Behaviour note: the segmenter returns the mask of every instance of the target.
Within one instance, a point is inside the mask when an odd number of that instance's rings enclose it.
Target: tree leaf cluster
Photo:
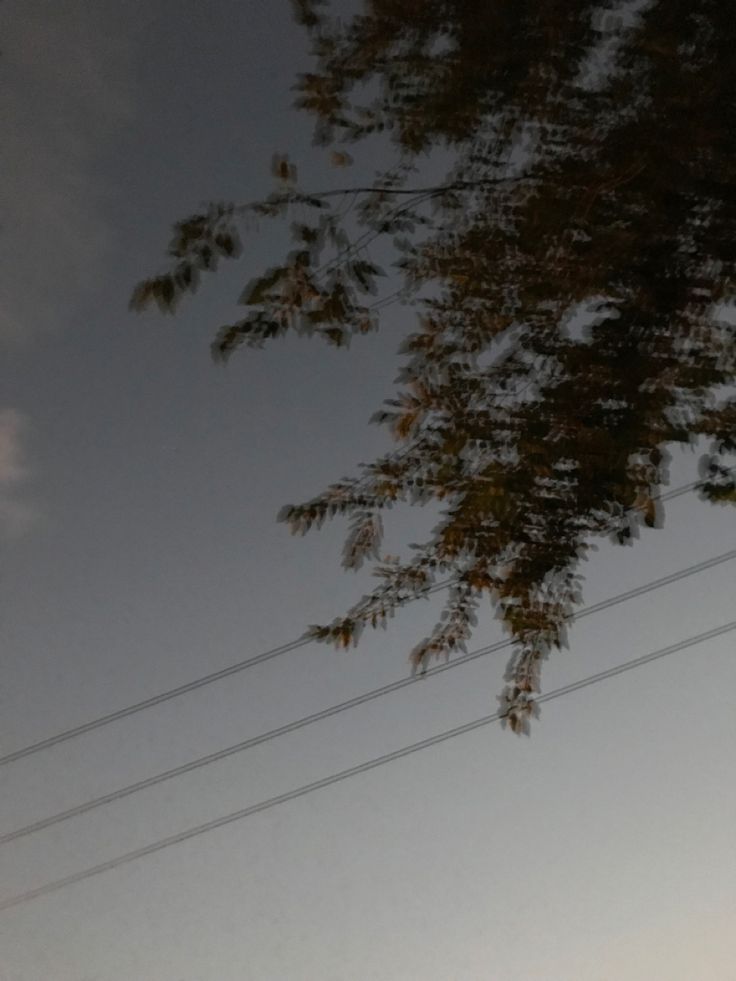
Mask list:
[[[736,18],[723,0],[650,0],[613,18],[589,1],[367,0],[354,18],[331,17],[331,4],[298,3],[313,49],[314,69],[298,81],[298,105],[315,116],[318,142],[370,154],[374,133],[390,133],[396,157],[371,186],[303,192],[290,165],[279,168],[274,195],[239,212],[284,219],[308,211],[312,218],[292,221],[293,252],[244,291],[245,317],[220,330],[215,350],[226,357],[241,344],[255,346],[291,330],[341,346],[378,326],[389,295],[374,301],[383,275],[365,251],[377,239],[397,248],[395,273],[416,320],[401,350],[400,390],[377,415],[400,447],[281,517],[300,534],[339,514],[350,523],[343,564],[352,569],[380,556],[381,513],[396,504],[442,504],[442,518],[428,541],[412,547],[410,559],[379,563],[377,588],[334,623],[313,628],[313,636],[345,646],[448,576],[454,581],[436,629],[411,652],[415,669],[462,649],[473,631],[479,602],[490,597],[515,643],[501,704],[511,729],[526,732],[540,685],[540,666],[551,650],[565,642],[566,625],[581,599],[580,562],[601,535],[623,544],[663,522],[659,494],[668,481],[668,446],[706,441],[703,496],[718,503],[736,503],[730,456],[736,451],[736,338],[733,324],[720,314],[736,293]],[[173,270],[138,286],[132,303],[170,309],[238,240],[231,226],[239,211],[231,207],[211,210],[176,226]],[[445,180],[431,185],[416,178],[439,147],[449,163]]]

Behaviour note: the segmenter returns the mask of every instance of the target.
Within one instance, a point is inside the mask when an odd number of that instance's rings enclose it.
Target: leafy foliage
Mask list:
[[[464,648],[482,595],[491,595],[516,643],[502,700],[511,728],[525,732],[539,686],[541,661],[564,640],[565,624],[580,599],[579,563],[595,535],[629,541],[640,527],[661,524],[656,498],[667,479],[667,445],[707,438],[705,497],[736,503],[736,487],[726,459],[736,448],[736,401],[731,387],[736,367],[735,329],[717,313],[733,297],[736,246],[736,22],[723,0],[656,0],[607,12],[588,0],[400,0],[366,0],[362,14],[346,21],[330,19],[328,4],[299,0],[296,14],[311,34],[316,65],[299,83],[298,104],[316,116],[318,141],[333,147],[369,147],[372,134],[391,133],[397,160],[370,186],[305,193],[286,157],[273,161],[277,188],[265,201],[245,206],[217,206],[176,226],[171,271],[138,286],[132,305],[170,310],[220,258],[238,254],[237,222],[252,217],[312,216],[291,224],[294,248],[283,263],[251,283],[241,298],[247,314],[219,331],[214,351],[226,358],[240,345],[257,346],[292,329],[339,346],[379,325],[381,310],[393,295],[374,300],[383,272],[367,257],[366,246],[378,238],[394,243],[402,293],[417,309],[417,324],[402,348],[401,392],[378,415],[402,448],[362,468],[361,477],[336,483],[313,501],[281,511],[293,530],[303,533],[339,513],[351,522],[343,563],[350,569],[380,555],[381,512],[395,503],[443,502],[443,520],[409,560],[379,564],[377,588],[334,624],[312,628],[315,637],[348,646],[366,625],[382,625],[397,607],[449,576],[454,580],[441,621],[410,655],[415,668]],[[422,159],[438,146],[453,160],[442,183],[415,186]],[[351,156],[334,148],[332,161],[344,167]],[[585,320],[584,337],[573,328]]]

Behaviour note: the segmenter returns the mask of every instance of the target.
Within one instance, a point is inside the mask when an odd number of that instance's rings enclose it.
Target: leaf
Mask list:
[[[332,151],[330,155],[330,162],[333,167],[344,168],[349,166],[353,163],[353,159],[349,153],[342,151]]]
[[[360,569],[368,558],[378,559],[383,530],[380,514],[369,512],[358,512],[351,520],[350,530],[343,549],[343,567],[355,570]]]
[[[723,456],[736,451],[736,330],[718,311],[731,301],[736,277],[736,102],[730,97],[736,25],[729,3],[656,4],[659,16],[637,17],[617,39],[616,58],[595,82],[580,77],[581,66],[598,59],[595,4],[519,3],[507,17],[498,3],[371,2],[353,14],[323,21],[316,5],[301,0],[299,17],[311,27],[315,69],[300,79],[297,96],[317,121],[316,140],[338,168],[350,162],[345,146],[371,164],[370,134],[384,133],[385,166],[365,188],[337,182],[305,193],[296,187],[297,171],[284,154],[271,161],[277,188],[264,200],[241,209],[215,204],[176,225],[169,251],[170,268],[136,287],[130,306],[171,311],[197,284],[198,274],[237,252],[234,215],[282,217],[299,249],[249,283],[241,297],[248,316],[221,329],[213,351],[224,359],[240,346],[258,347],[292,329],[339,347],[384,323],[403,337],[398,392],[375,417],[386,424],[398,448],[360,471],[360,480],[341,482],[282,515],[298,535],[340,516],[349,523],[343,561],[350,569],[377,557],[375,514],[397,501],[430,507],[436,523],[405,560],[378,568],[378,586],[319,635],[341,646],[354,642],[363,624],[382,625],[402,604],[447,578],[463,583],[472,598],[487,592],[517,648],[510,670],[506,725],[527,732],[543,657],[564,641],[566,626],[581,599],[580,563],[596,538],[633,542],[643,526],[657,527],[664,515],[657,507],[673,445],[710,441],[701,497],[723,503],[736,501],[736,484]],[[475,616],[469,595],[458,593],[412,656],[416,667],[463,648]],[[387,302],[362,303],[384,273],[368,257],[378,238],[382,250],[394,250]],[[388,300],[407,299],[399,323]]]
[[[255,305],[262,304],[279,281],[285,277],[288,273],[288,267],[273,267],[269,272],[253,281],[250,282],[241,295],[239,302],[245,305]]]
[[[375,277],[383,274],[382,270],[377,266],[370,262],[363,260],[358,260],[350,263],[348,267],[353,276],[357,280],[364,291],[372,294],[376,293]]]
[[[241,245],[235,234],[231,231],[224,231],[216,234],[214,240],[217,247],[221,254],[227,257],[233,257],[239,254],[241,250]]]
[[[282,155],[274,154],[272,158],[271,167],[271,171],[272,175],[285,184],[295,184],[297,179],[297,171],[295,166],[289,162],[288,155]]]
[[[336,327],[326,327],[322,332],[325,337],[327,337],[331,344],[337,347],[342,347],[346,345],[348,336],[342,328]]]

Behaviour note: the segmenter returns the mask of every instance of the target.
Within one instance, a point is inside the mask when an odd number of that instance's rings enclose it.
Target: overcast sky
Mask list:
[[[2,4],[0,288],[0,755],[298,637],[307,625],[340,614],[370,581],[340,572],[340,524],[301,540],[274,520],[280,504],[304,500],[389,445],[368,417],[392,391],[398,339],[411,325],[411,309],[391,306],[382,332],[339,352],[293,339],[215,367],[208,353],[214,329],[234,314],[238,287],[276,257],[285,240],[270,230],[248,241],[240,266],[210,281],[176,319],[128,314],[127,300],[134,281],[158,268],[172,222],[210,199],[250,200],[268,191],[271,153],[288,151],[315,188],[336,180],[325,153],[311,147],[311,124],[289,108],[294,73],[307,67],[306,46],[284,0],[7,0]],[[0,981],[466,981],[686,981],[733,977],[732,938],[736,912],[734,638],[732,633],[545,705],[530,740],[514,738],[494,724],[0,914]],[[505,661],[498,654],[417,683],[385,698],[18,841],[0,845],[0,901],[496,710]],[[406,675],[408,651],[437,610],[426,602],[346,654],[313,645],[0,769],[0,834]],[[546,692],[733,619],[733,564],[728,563],[584,620],[572,630],[570,648],[546,665]],[[667,504],[665,531],[649,531],[630,549],[603,544],[586,567],[586,603],[600,600],[736,547],[733,512],[700,503],[692,493]],[[387,546],[422,532],[424,515],[393,516]],[[674,458],[672,486],[697,478],[695,453]],[[480,625],[474,647],[503,636],[490,613]],[[377,161],[356,161],[370,175]]]

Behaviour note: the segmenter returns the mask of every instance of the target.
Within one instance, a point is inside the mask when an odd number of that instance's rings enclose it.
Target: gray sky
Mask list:
[[[0,83],[3,130],[0,455],[0,754],[280,644],[342,611],[368,581],[339,572],[343,527],[295,540],[274,518],[280,504],[304,499],[386,447],[386,436],[366,420],[392,390],[397,339],[411,322],[409,309],[391,307],[383,332],[342,353],[290,340],[262,352],[243,352],[224,369],[213,366],[207,349],[214,329],[234,313],[238,286],[274,258],[284,239],[270,230],[247,244],[243,264],[210,282],[175,320],[127,314],[130,287],[159,264],[171,222],[210,198],[248,200],[268,191],[270,154],[287,150],[317,188],[336,180],[324,154],[310,147],[311,125],[290,109],[293,74],[305,66],[305,46],[284,2],[5,0]],[[733,634],[546,705],[530,740],[516,739],[491,726],[0,914],[0,981],[295,981],[496,979],[500,981],[674,981],[734,977],[731,939],[736,909]],[[0,900],[488,713],[502,684],[503,657],[486,658],[39,834],[0,846]],[[430,603],[407,611],[351,653],[312,646],[0,770],[0,834],[405,675],[407,650],[436,612]],[[732,619],[733,566],[727,564],[581,622],[543,676],[546,691]],[[708,507],[689,495],[668,504],[666,528],[623,550],[604,544],[587,566],[586,602],[594,602],[735,547],[733,511]],[[387,544],[420,533],[424,515],[392,516]],[[675,458],[673,485],[695,479],[697,456]],[[500,639],[491,614],[479,627],[475,647]]]

